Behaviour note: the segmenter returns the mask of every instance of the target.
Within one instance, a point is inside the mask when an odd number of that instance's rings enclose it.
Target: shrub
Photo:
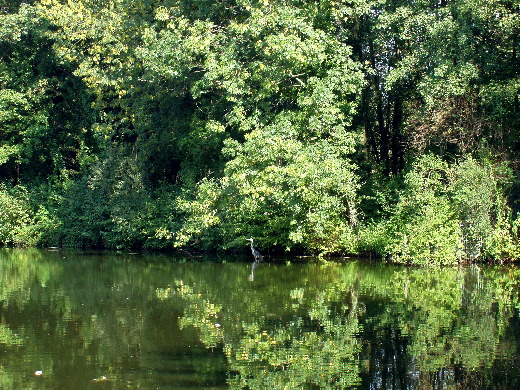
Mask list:
[[[517,229],[512,219],[512,212],[506,201],[505,192],[510,175],[508,169],[502,165],[467,157],[452,166],[432,154],[420,158],[405,175],[404,186],[389,218],[378,224],[383,238],[372,243],[384,248],[383,253],[390,255],[393,261],[411,264],[456,264],[459,260],[494,259],[516,258],[519,252]]]
[[[25,188],[18,186],[11,188],[1,185],[0,188],[0,243],[4,245],[26,246],[34,243],[34,235],[30,233],[29,228],[34,221],[29,202],[28,194]]]
[[[511,180],[511,171],[503,164],[494,164],[489,161],[480,162],[471,157],[467,157],[453,167],[451,189],[453,203],[461,226],[464,248],[464,254],[467,259],[476,259],[482,257],[492,259],[511,258],[515,256],[516,239],[512,221],[512,212],[506,201],[505,193]]]
[[[389,238],[385,249],[393,261],[410,264],[427,264],[444,265],[457,263],[462,254],[461,232],[456,212],[447,193],[450,173],[448,164],[433,155],[427,155],[417,161],[405,176],[404,188],[389,220],[384,223],[384,230]]]

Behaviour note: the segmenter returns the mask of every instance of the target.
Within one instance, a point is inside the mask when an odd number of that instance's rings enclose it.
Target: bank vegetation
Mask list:
[[[260,249],[271,253],[342,254],[374,255],[406,264],[454,264],[461,261],[513,261],[520,257],[518,208],[520,131],[519,100],[520,1],[516,0],[358,0],[349,2],[333,0],[113,0],[101,2],[94,0],[2,0],[0,18],[0,240],[3,245],[122,249],[210,251],[242,251],[247,237],[253,236]]]

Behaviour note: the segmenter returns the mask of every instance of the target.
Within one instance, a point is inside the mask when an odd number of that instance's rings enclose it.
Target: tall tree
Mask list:
[[[22,179],[29,180],[36,178],[44,179],[50,175],[62,176],[79,170],[81,155],[92,143],[90,128],[93,118],[90,108],[90,96],[81,80],[72,74],[73,66],[56,58],[49,35],[50,25],[47,19],[35,7],[23,5],[17,13],[0,15],[0,112],[0,178],[10,180],[16,183]]]

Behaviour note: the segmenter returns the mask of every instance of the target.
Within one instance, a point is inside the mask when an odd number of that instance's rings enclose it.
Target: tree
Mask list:
[[[0,126],[2,130],[0,134],[0,178],[16,183],[22,180],[45,179],[49,177],[62,177],[79,171],[82,156],[93,144],[90,125],[94,116],[90,108],[90,96],[80,79],[71,74],[73,68],[70,64],[59,61],[55,56],[49,36],[50,24],[43,14],[33,7],[24,4],[18,13],[0,16],[0,83],[2,87],[0,91]]]
[[[193,84],[192,94],[202,101],[212,100],[206,113],[213,126],[227,132],[223,154],[228,160],[223,171],[223,177],[213,181],[219,190],[210,192],[210,198],[201,197],[194,203],[215,204],[213,224],[218,224],[219,233],[201,233],[210,226],[198,225],[195,220],[206,221],[194,215],[180,235],[185,241],[191,228],[199,240],[201,234],[222,238],[226,246],[237,246],[236,238],[252,234],[269,244],[289,248],[301,245],[311,250],[335,252],[346,245],[357,221],[356,189],[358,180],[348,156],[353,154],[359,138],[350,129],[362,80],[358,67],[350,59],[350,50],[312,24],[304,10],[279,4],[275,7],[249,7],[250,17],[243,22],[230,25],[218,48],[218,55],[210,54],[202,64],[203,76]],[[194,205],[192,209],[208,210]]]

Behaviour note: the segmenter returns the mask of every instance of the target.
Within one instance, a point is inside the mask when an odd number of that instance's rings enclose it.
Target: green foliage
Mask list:
[[[18,186],[11,186],[0,184],[0,244],[8,246],[33,246],[42,244],[47,242],[47,235],[54,230],[56,221],[47,208],[49,201],[43,201],[35,203],[34,194],[29,192],[26,187]]]
[[[32,214],[29,206],[27,194],[24,188],[16,188],[9,190],[4,186],[0,186],[0,240],[3,244],[22,245],[28,244],[28,237],[25,236],[25,231],[32,222]]]
[[[386,233],[389,237],[386,250],[392,257],[393,261],[418,264],[455,264],[461,256],[461,234],[456,212],[449,200],[447,192],[449,181],[449,172],[448,165],[430,154],[416,162],[410,172],[405,175],[405,186],[389,220],[384,222]]]
[[[402,54],[387,76],[388,85],[391,90],[405,90],[409,97],[405,109],[407,120],[405,130],[415,154],[419,154],[427,149],[439,154],[452,153],[470,153],[486,142],[492,144],[495,149],[512,156],[518,137],[517,127],[518,116],[512,112],[518,107],[517,93],[509,88],[513,85],[518,85],[518,77],[514,69],[518,67],[518,20],[515,2],[491,1],[484,3],[472,0],[436,3],[423,2],[401,5],[392,12],[383,16],[383,28],[392,33]]]
[[[155,202],[151,201],[152,194],[145,186],[139,159],[136,155],[128,155],[122,150],[111,150],[105,158],[94,165],[92,173],[87,177],[75,181],[61,191],[61,199],[56,209],[57,217],[61,224],[55,234],[63,245],[73,247],[101,247],[118,249],[127,248],[141,248],[146,245],[156,248],[161,248],[161,240],[157,241],[156,231],[162,230],[157,225],[164,224],[165,211],[158,209],[161,204],[158,198]],[[156,241],[153,245],[146,240]]]
[[[259,237],[263,244],[290,249],[296,246],[319,252],[339,252],[348,246],[353,227],[357,221],[357,178],[349,159],[358,141],[349,129],[356,106],[356,96],[362,82],[358,68],[351,62],[349,50],[319,29],[314,28],[301,9],[279,5],[268,13],[259,7],[245,7],[251,14],[245,22],[235,21],[218,37],[208,24],[192,23],[172,16],[173,23],[147,47],[146,57],[156,47],[171,47],[165,44],[173,39],[190,46],[182,52],[190,58],[180,57],[172,53],[159,59],[165,62],[162,74],[186,82],[187,63],[196,64],[204,70],[200,78],[192,84],[191,95],[206,108],[207,121],[203,132],[193,128],[186,144],[193,150],[196,140],[199,148],[210,152],[218,147],[228,161],[220,177],[199,182],[194,200],[180,201],[187,218],[176,235],[177,245],[183,245],[189,240],[214,244],[220,242],[227,248],[244,245],[241,239],[247,235]],[[195,35],[200,45],[194,47],[190,37],[183,38],[182,31]],[[212,99],[212,105],[202,104]],[[197,125],[205,124],[199,119]]]
[[[110,2],[43,0],[26,3],[10,0],[0,15],[0,178],[5,184],[5,205],[19,198],[10,188],[22,185],[28,198],[19,204],[28,217],[21,217],[16,240],[4,233],[3,244],[49,244],[79,247],[236,249],[244,246],[244,237],[255,236],[261,248],[325,254],[374,253],[408,264],[452,264],[462,259],[514,259],[518,257],[518,226],[513,223],[515,190],[508,192],[510,178],[517,176],[518,106],[519,27],[516,2],[463,0],[414,2],[361,0],[350,3],[334,1],[254,1],[114,0]]]
[[[266,245],[279,245],[289,248],[299,245],[318,252],[336,252],[348,247],[353,229],[357,222],[357,197],[358,179],[349,163],[338,156],[339,152],[334,145],[324,141],[306,145],[291,136],[290,123],[285,122],[266,129],[263,135],[253,131],[244,144],[231,146],[229,152],[236,156],[226,167],[226,176],[223,180],[223,209],[227,212],[222,217],[227,234],[231,237],[235,236],[242,237],[250,235],[262,238]]]
[[[467,158],[456,164],[449,165],[433,155],[427,155],[417,161],[410,172],[406,173],[404,187],[389,219],[383,220],[378,228],[382,231],[382,238],[373,245],[382,253],[389,253],[394,261],[417,264],[454,264],[461,259],[493,259],[516,258],[518,254],[518,241],[511,210],[505,200],[505,190],[503,185],[509,181],[508,171],[505,167],[485,161],[479,162],[472,158]]]
[[[80,157],[80,150],[92,145],[90,125],[94,116],[90,109],[90,96],[81,80],[71,74],[71,65],[58,60],[52,48],[52,41],[49,37],[50,25],[45,15],[34,7],[23,5],[17,13],[0,16],[0,47],[3,54],[0,60],[0,136],[0,178],[16,182],[20,180],[28,181],[36,179],[41,181],[51,177],[66,177],[70,174],[78,171],[81,164]]]
[[[466,158],[454,167],[452,187],[453,197],[461,227],[463,236],[464,250],[466,258],[476,258],[480,257],[498,259],[515,257],[514,243],[516,232],[513,231],[511,210],[507,204],[505,197],[507,186],[511,179],[511,173],[505,165],[496,165],[486,161],[480,163],[472,158]]]

